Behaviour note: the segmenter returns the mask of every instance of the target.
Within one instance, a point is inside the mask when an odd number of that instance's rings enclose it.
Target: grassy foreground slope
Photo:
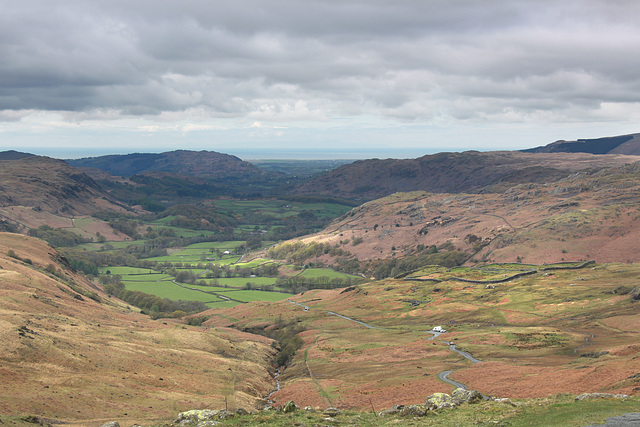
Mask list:
[[[576,264],[559,265],[565,269],[551,269],[547,266],[520,266],[531,274],[496,283],[514,274],[514,266],[491,265],[483,269],[456,269],[428,268],[404,280],[388,280],[368,283],[340,290],[310,290],[287,301],[273,304],[253,303],[226,310],[211,310],[209,325],[257,328],[284,321],[304,326],[303,345],[281,376],[282,389],[272,397],[278,405],[292,399],[300,406],[333,406],[363,410],[388,408],[396,404],[418,404],[434,392],[450,392],[454,387],[440,380],[438,374],[451,370],[450,378],[486,395],[516,399],[593,392],[637,394],[640,388],[640,313],[635,298],[639,264]],[[449,331],[435,338],[428,331],[439,324]],[[451,349],[450,343],[481,362],[474,363]]]
[[[166,319],[154,321],[105,294],[71,271],[56,251],[42,241],[16,234],[0,233],[0,336],[3,344],[0,349],[0,418],[31,415],[64,421],[72,425],[99,425],[114,418],[128,425],[136,422],[144,425],[172,419],[177,412],[198,407],[224,407],[225,403],[232,409],[238,407],[255,408],[274,386],[269,372],[272,349],[268,339],[225,328],[197,328]]]

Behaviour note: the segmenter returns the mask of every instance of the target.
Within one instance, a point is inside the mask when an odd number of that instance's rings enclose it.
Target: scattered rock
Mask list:
[[[593,352],[581,354],[579,357],[596,358],[602,357],[603,356],[610,353],[608,352],[610,351],[603,351],[599,352]]]
[[[514,407],[518,406],[516,404],[512,402],[509,398],[494,398],[493,400],[496,402],[500,403],[504,403],[512,406]]]
[[[631,299],[634,301],[640,300],[640,286],[636,287],[634,287],[630,293],[631,295]]]
[[[312,413],[315,413],[316,412],[315,408],[314,408],[310,406],[306,406],[304,409],[304,411]],[[329,409],[331,409],[330,407]]]
[[[99,427],[120,427],[120,424],[117,422],[109,422],[107,423],[103,424]]]
[[[394,405],[392,408],[381,411],[378,415],[379,416],[383,416],[399,414],[404,407],[404,405]]]
[[[322,413],[325,415],[331,417],[335,417],[343,413],[342,412],[340,409],[333,407],[329,407]]]
[[[626,295],[630,293],[631,291],[632,290],[625,286],[619,286],[617,287],[611,291],[611,293],[616,294],[622,295]]]
[[[299,408],[293,401],[289,401],[285,403],[281,410],[283,413],[290,413],[299,410]]]
[[[623,394],[601,393],[583,393],[583,394],[576,396],[575,400],[578,401],[590,399],[596,399],[600,398],[607,399],[624,399],[630,396]]]
[[[249,413],[248,411],[241,407],[235,411],[236,416],[237,415],[248,415]]]

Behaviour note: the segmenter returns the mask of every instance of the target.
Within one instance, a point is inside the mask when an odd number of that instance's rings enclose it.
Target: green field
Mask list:
[[[104,267],[100,269],[100,274],[108,274],[105,272],[109,271],[113,275],[117,274],[124,275],[133,275],[140,274],[144,275],[149,274],[158,273],[157,271],[150,269],[134,267],[120,266],[112,266],[110,267]]]
[[[157,296],[161,298],[167,298],[172,300],[195,301],[203,302],[209,307],[231,307],[244,302],[259,301],[279,301],[291,295],[286,293],[252,290],[241,290],[247,283],[251,283],[255,286],[275,285],[276,278],[259,277],[249,278],[227,278],[215,279],[220,286],[205,286],[186,284],[181,286],[174,283],[172,275],[160,274],[152,270],[129,267],[110,267],[112,274],[120,274],[126,290],[138,291]],[[215,294],[221,295],[238,301],[225,301]],[[209,283],[214,282],[210,278]]]
[[[327,277],[331,279],[338,278],[342,279],[345,278],[362,278],[359,276],[346,274],[344,273],[338,272],[328,268],[309,268],[304,270],[298,275],[299,277],[312,278]]]

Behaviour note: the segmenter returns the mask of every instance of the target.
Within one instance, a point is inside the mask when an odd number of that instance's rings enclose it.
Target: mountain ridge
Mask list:
[[[111,155],[65,160],[70,165],[76,167],[97,168],[116,176],[128,177],[148,171],[177,173],[177,174],[208,178],[247,177],[264,175],[263,171],[255,166],[232,155],[209,151],[176,150],[160,153],[137,153],[118,155]]]
[[[468,151],[460,153],[452,152],[435,154],[407,160],[389,159],[384,160],[374,159],[358,161],[338,168],[297,186],[294,191],[298,194],[316,194],[355,199],[363,201],[376,199],[396,192],[421,191],[440,193],[454,193],[499,192],[516,184],[528,182],[544,183],[556,180],[580,170],[607,167],[631,163],[640,160],[640,156],[612,155],[595,155],[587,153],[525,153],[513,151],[496,151],[488,152]]]
[[[546,145],[529,149],[521,150],[522,152],[535,153],[553,153],[562,152],[573,153],[610,154],[640,155],[640,133],[626,135],[587,139],[579,139],[572,141],[559,140]]]

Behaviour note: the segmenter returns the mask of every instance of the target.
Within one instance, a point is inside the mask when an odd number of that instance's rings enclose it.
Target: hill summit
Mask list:
[[[572,141],[559,140],[548,145],[525,150],[522,152],[535,153],[558,153],[562,152],[571,153],[612,154],[640,155],[640,134],[636,133],[627,135],[589,139],[579,139]]]
[[[150,171],[159,172],[168,172],[182,175],[216,179],[230,177],[249,177],[263,175],[263,171],[255,166],[235,156],[211,151],[204,151],[177,150],[163,153],[135,153],[123,155],[109,155],[79,159],[67,160],[68,165],[76,167],[101,169],[113,175],[128,177]]]

